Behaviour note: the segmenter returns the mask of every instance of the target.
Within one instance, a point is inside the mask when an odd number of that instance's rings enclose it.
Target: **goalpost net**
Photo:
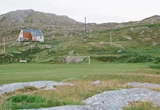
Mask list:
[[[90,64],[91,62],[90,56],[67,56],[66,61],[67,64],[72,63],[86,63]]]

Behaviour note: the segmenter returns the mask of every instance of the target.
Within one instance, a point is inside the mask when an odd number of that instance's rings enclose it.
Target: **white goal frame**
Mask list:
[[[67,64],[72,63],[79,63],[83,62],[84,57],[85,58],[88,58],[88,64],[92,63],[91,62],[90,56],[67,56],[65,60]]]

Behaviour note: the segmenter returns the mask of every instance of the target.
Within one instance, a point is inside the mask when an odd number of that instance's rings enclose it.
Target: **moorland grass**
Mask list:
[[[48,101],[45,106],[50,107],[61,105],[75,105],[84,104],[80,101],[87,99],[87,98],[99,93],[101,93],[104,91],[116,90],[120,88],[126,88],[122,85],[125,84],[128,82],[142,82],[155,83],[159,83],[160,85],[159,77],[160,79],[160,76],[156,75],[150,76],[141,75],[137,75],[126,73],[122,74],[116,73],[113,74],[107,74],[91,75],[85,76],[79,79],[68,81],[69,82],[75,85],[76,86],[62,86],[56,87],[56,90],[51,90],[45,91],[41,90],[36,92],[30,93],[30,95],[35,96],[37,95],[43,97]],[[100,80],[102,84],[98,85],[94,85],[91,83],[97,80]],[[15,103],[14,101],[14,105],[19,105],[19,103]],[[36,106],[31,106],[29,107],[36,108]],[[43,103],[42,105],[41,103],[41,107],[44,107]],[[26,108],[27,107],[19,106],[20,107]],[[12,102],[7,104],[11,104],[12,106]],[[142,106],[140,105],[136,105],[140,107]],[[149,108],[152,108],[152,106],[149,106]],[[32,103],[36,103],[36,100],[35,102]],[[26,103],[27,105],[27,102],[23,102]],[[148,106],[145,107],[148,108]],[[133,109],[132,109],[130,110],[135,110]],[[127,88],[131,88],[129,87],[128,87]]]
[[[131,103],[127,106],[124,107],[124,110],[160,110],[160,107],[157,106],[153,107],[153,104],[150,102],[133,102]]]
[[[77,77],[76,79],[68,80],[67,82],[74,84],[76,86],[62,86],[56,87],[56,90],[47,90],[49,91],[40,90],[28,93],[27,97],[36,96],[34,97],[40,96],[45,99],[45,103],[37,104],[36,100],[31,103],[33,103],[32,105],[28,105],[28,106],[29,107],[23,106],[28,104],[29,103],[24,100],[23,99],[20,103],[18,102],[12,102],[12,100],[8,100],[13,98],[12,95],[19,97],[19,92],[15,92],[5,96],[0,100],[1,104],[12,107],[11,108],[11,109],[15,109],[18,105],[19,108],[28,108],[47,107],[63,105],[76,105],[83,104],[81,101],[96,94],[103,92],[103,91],[116,90],[120,88],[124,88],[122,85],[128,82],[143,82],[160,84],[160,76],[157,74],[151,74],[154,73],[154,69],[149,68],[150,64],[140,63],[98,63],[94,64],[68,64],[70,65],[62,64],[21,64],[1,65],[0,68],[0,78],[1,84],[8,83],[17,82],[21,82],[40,80],[50,80],[61,81],[73,77],[71,78]],[[93,82],[100,79],[101,83],[100,85],[92,85],[92,81]],[[149,72],[145,74],[146,71]],[[7,99],[7,97],[11,97]],[[150,106],[151,110],[152,106]],[[137,105],[140,106],[141,108],[141,105]],[[1,105],[0,108],[2,108]],[[9,69],[6,68],[11,68]]]

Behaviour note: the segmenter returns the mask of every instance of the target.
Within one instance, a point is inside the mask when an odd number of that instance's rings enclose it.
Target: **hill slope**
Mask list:
[[[120,28],[128,26],[135,26],[139,25],[154,24],[159,24],[160,22],[160,16],[159,15],[155,15],[150,17],[149,17],[139,21],[133,21],[121,23],[103,23],[98,25],[101,27],[109,27],[111,29]]]
[[[135,62],[137,61],[141,62],[142,61],[156,61],[160,61],[159,54],[160,50],[159,45],[160,47],[160,16],[156,15],[145,19],[140,21],[131,22],[123,23],[106,23],[102,24],[90,23],[87,24],[87,32],[88,33],[84,34],[84,27],[83,23],[76,22],[76,21],[65,16],[57,16],[53,14],[49,14],[41,12],[30,10],[20,10],[16,11],[10,12],[6,14],[0,15],[0,26],[2,26],[0,29],[1,38],[0,39],[0,63],[4,62],[10,62],[11,58],[15,62],[21,58],[23,59],[28,58],[28,60],[36,62],[50,62],[54,63],[58,62],[62,62],[66,56],[74,55],[91,56],[92,59],[107,61],[113,61],[116,59],[123,58],[120,60],[125,61]],[[16,42],[20,31],[23,27],[25,29],[32,28],[41,29],[45,36],[45,43],[33,42]],[[3,36],[6,36],[6,46],[7,54],[6,57],[3,53]],[[111,35],[110,32],[112,32],[112,39],[110,39]]]
[[[73,25],[77,23],[76,21],[66,16],[60,16],[53,14],[45,13],[32,10],[19,10],[15,11],[9,12],[8,13],[1,15],[0,16],[0,26],[3,27],[19,25],[27,24],[28,25],[35,24],[52,25]]]

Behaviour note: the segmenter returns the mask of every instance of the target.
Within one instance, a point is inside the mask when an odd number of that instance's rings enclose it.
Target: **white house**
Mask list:
[[[44,36],[42,32],[40,31],[42,30],[21,30],[19,36],[17,40],[20,42],[23,41],[33,41],[44,42]]]

